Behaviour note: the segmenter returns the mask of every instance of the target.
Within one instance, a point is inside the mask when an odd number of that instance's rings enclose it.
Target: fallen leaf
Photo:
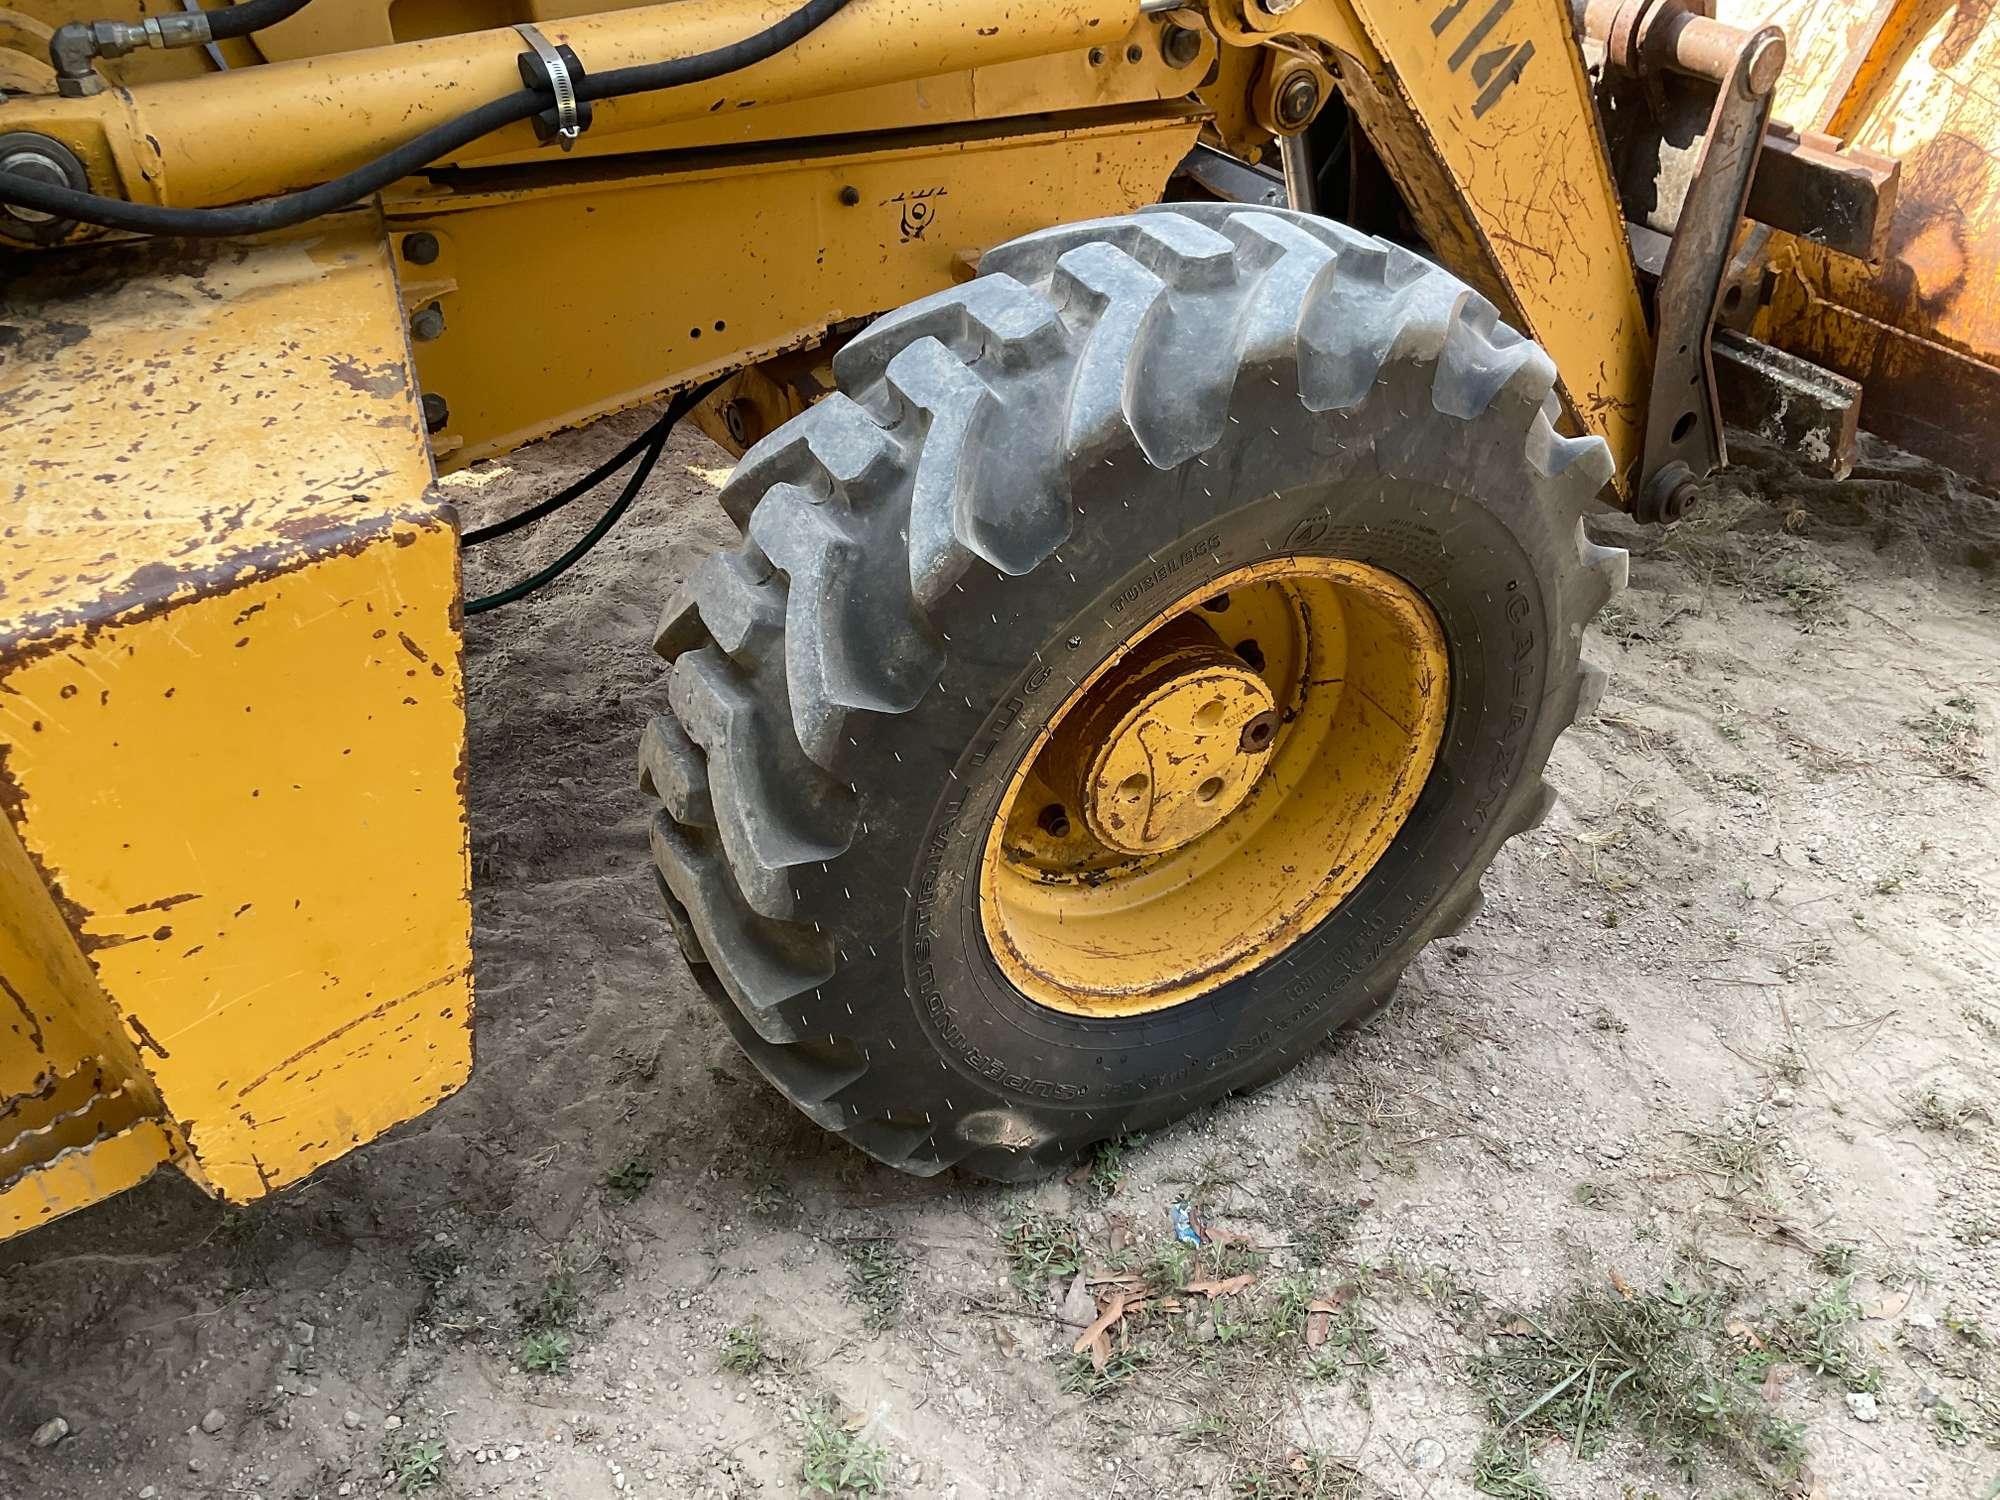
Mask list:
[[[1766,1347],[1766,1342],[1751,1325],[1740,1320],[1731,1320],[1724,1325],[1726,1333],[1750,1349],[1761,1350]]]
[[[1122,1291],[1112,1293],[1097,1317],[1075,1342],[1072,1352],[1081,1353],[1088,1349],[1099,1372],[1103,1370],[1109,1351],[1107,1330],[1125,1314],[1127,1296]],[[1102,1356],[1098,1353],[1100,1344],[1103,1350]]]
[[[1305,1327],[1305,1339],[1308,1349],[1317,1349],[1326,1342],[1330,1332],[1330,1313],[1334,1310],[1324,1302],[1315,1302],[1310,1307]]]
[[[1899,1316],[1907,1307],[1913,1296],[1913,1288],[1907,1287],[1898,1292],[1891,1292],[1879,1300],[1864,1307],[1864,1315],[1871,1319],[1885,1320]]]
[[[1634,1292],[1628,1281],[1614,1268],[1610,1273],[1609,1279],[1615,1290],[1625,1299],[1630,1300],[1634,1297]]]
[[[1107,1367],[1110,1354],[1110,1343],[1108,1333],[1100,1330],[1088,1342],[1088,1350],[1094,1370],[1101,1376]]]
[[[1190,1282],[1182,1290],[1194,1294],[1215,1298],[1229,1295],[1241,1291],[1254,1283],[1255,1275],[1246,1273],[1220,1280],[1209,1280]]]
[[[1503,1335],[1519,1337],[1525,1337],[1534,1334],[1536,1330],[1527,1320],[1518,1317],[1497,1328],[1496,1332]]]

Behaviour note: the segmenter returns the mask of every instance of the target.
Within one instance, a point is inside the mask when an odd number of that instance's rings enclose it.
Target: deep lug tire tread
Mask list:
[[[672,662],[671,711],[641,736],[641,785],[661,802],[651,839],[669,915],[703,987],[760,1070],[814,1119],[885,1162],[926,1175],[956,1163],[1003,1180],[1037,1176],[1092,1139],[1172,1118],[1196,1101],[1177,1095],[1100,1122],[1037,1111],[957,1074],[935,1054],[888,1056],[870,1017],[822,995],[842,961],[835,913],[800,910],[791,874],[804,864],[838,875],[866,847],[847,757],[893,751],[896,724],[938,684],[952,649],[932,613],[975,564],[1015,576],[1052,563],[1072,532],[1072,476],[1102,462],[1188,463],[1221,439],[1237,405],[1273,386],[1313,414],[1352,410],[1389,395],[1392,370],[1428,366],[1431,405],[1494,460],[1524,466],[1540,503],[1576,538],[1559,609],[1573,634],[1625,583],[1626,554],[1588,541],[1580,519],[1612,473],[1605,445],[1554,430],[1553,364],[1456,278],[1406,251],[1320,218],[1226,205],[1177,205],[1034,233],[988,253],[979,278],[878,319],[835,358],[841,389],[746,453],[721,496],[744,542],[702,563],[663,615],[656,646]],[[1477,870],[1442,900],[1424,928],[1431,939],[1461,932],[1480,911]],[[1502,824],[1510,836],[1541,822],[1554,796],[1538,773],[1513,786]],[[1561,724],[1595,708],[1603,673],[1582,665],[1559,687]],[[1431,424],[1408,422],[1404,442],[1433,441]],[[1280,1052],[1247,1089],[1298,1060]],[[1161,368],[1190,373],[1171,382],[1138,377]],[[1385,469],[1399,461],[1392,441],[1377,441]]]

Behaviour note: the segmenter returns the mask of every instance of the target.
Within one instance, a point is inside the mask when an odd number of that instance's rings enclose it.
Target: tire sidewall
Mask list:
[[[1422,479],[1323,478],[1267,492],[1263,499],[1227,511],[1213,505],[1208,474],[1158,474],[1142,507],[1129,490],[1080,509],[1078,532],[1050,564],[1018,578],[983,569],[960,586],[951,634],[976,633],[980,649],[958,653],[945,690],[949,701],[993,706],[962,746],[919,838],[902,930],[903,969],[917,1022],[948,1067],[1005,1097],[1119,1117],[1129,1129],[1262,1079],[1381,1001],[1457,895],[1467,893],[1506,834],[1513,799],[1554,739],[1552,688],[1574,655],[1546,583],[1560,576],[1559,544],[1524,499],[1498,505]],[[1349,559],[1391,572],[1421,593],[1441,624],[1450,660],[1450,702],[1439,757],[1401,833],[1378,863],[1330,916],[1261,968],[1162,1012],[1115,1018],[1078,1017],[1034,1003],[1009,983],[990,955],[980,916],[980,863],[1002,796],[1042,730],[1079,682],[1160,611],[1247,564],[1298,554]],[[1149,546],[1129,515],[1182,517],[1176,540]]]

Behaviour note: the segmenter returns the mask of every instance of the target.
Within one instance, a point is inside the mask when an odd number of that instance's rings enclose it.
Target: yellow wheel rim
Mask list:
[[[1327,917],[1384,855],[1402,828],[1435,762],[1449,699],[1444,636],[1424,599],[1394,575],[1353,561],[1292,556],[1237,569],[1156,614],[1069,696],[1037,739],[1008,787],[988,836],[981,868],[981,921],[991,954],[1011,982],[1038,1004],[1080,1016],[1134,1015],[1181,1005],[1273,960]]]

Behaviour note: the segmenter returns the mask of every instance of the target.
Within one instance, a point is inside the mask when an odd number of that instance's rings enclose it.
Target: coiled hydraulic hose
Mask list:
[[[551,91],[524,87],[431,127],[359,168],[316,186],[239,205],[185,210],[137,203],[0,172],[0,201],[67,219],[140,234],[199,237],[249,235],[290,227],[348,206],[500,128],[530,118],[550,107]],[[711,80],[768,59],[811,34],[845,6],[848,0],[812,0],[759,33],[707,52],[585,75],[576,86],[579,99],[597,101]]]

